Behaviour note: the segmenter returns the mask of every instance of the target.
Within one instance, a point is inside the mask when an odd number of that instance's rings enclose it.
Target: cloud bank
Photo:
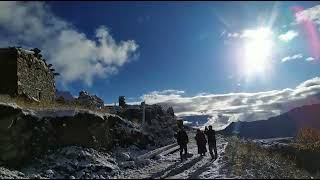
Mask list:
[[[299,24],[300,23],[304,21],[312,21],[317,24],[320,24],[320,5],[316,5],[318,6],[315,6],[311,8],[304,10],[301,11],[296,14],[296,20]]]
[[[174,108],[176,115],[180,116],[203,115],[208,115],[211,117],[206,124],[213,124],[216,129],[224,128],[226,126],[230,123],[236,121],[248,121],[263,120],[273,116],[275,116],[288,111],[293,108],[305,105],[320,103],[320,77],[316,77],[302,83],[294,88],[288,88],[280,90],[252,93],[240,93],[218,94],[201,94],[191,97],[185,96],[185,92],[176,90],[156,91],[147,94],[140,97],[141,100],[145,100],[147,104],[160,104],[166,107],[171,106]]]
[[[118,69],[135,56],[139,45],[133,40],[117,42],[112,37],[108,28],[102,25],[95,30],[95,39],[89,39],[85,34],[80,32],[70,23],[54,15],[51,11],[49,6],[43,2],[6,2],[2,1],[0,5],[0,46],[4,47],[11,46],[19,46],[31,48],[36,47],[41,49],[48,62],[53,64],[56,70],[61,74],[60,79],[63,85],[78,80],[90,86],[96,77],[105,78],[112,74],[116,73]]]

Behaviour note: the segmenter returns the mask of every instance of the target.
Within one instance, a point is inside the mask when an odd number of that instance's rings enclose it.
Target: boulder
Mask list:
[[[120,161],[129,161],[131,158],[129,154],[124,152],[121,152],[117,153],[117,156]]]

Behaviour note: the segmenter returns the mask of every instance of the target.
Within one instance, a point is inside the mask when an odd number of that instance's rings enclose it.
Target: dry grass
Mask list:
[[[294,161],[291,160],[284,157],[280,154],[275,152],[271,152],[265,149],[261,148],[257,145],[250,141],[243,141],[236,137],[232,137],[228,139],[228,145],[226,149],[226,155],[227,159],[230,163],[231,175],[238,176],[242,178],[277,178],[311,178],[311,175],[306,171],[302,169],[297,168]]]
[[[298,133],[297,137],[296,138],[296,143],[293,144],[293,147],[294,146],[300,150],[305,150],[313,152],[320,153],[320,131],[312,128],[301,128]]]
[[[310,128],[303,128],[300,129],[294,142],[291,143],[284,147],[276,146],[272,148],[264,148],[250,141],[241,140],[236,137],[231,137],[228,139],[229,143],[226,150],[227,156],[232,165],[232,173],[241,177],[250,178],[256,177],[257,178],[309,178],[312,176],[318,178],[320,177],[320,131]]]
[[[320,174],[320,131],[312,128],[301,128],[298,133],[296,139],[295,143],[289,144],[295,149],[294,158],[298,166],[306,169],[312,173],[315,174]]]

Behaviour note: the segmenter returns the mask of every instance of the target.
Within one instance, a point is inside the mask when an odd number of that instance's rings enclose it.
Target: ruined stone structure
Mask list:
[[[102,99],[95,95],[91,95],[87,92],[85,91],[81,91],[80,93],[79,91],[79,96],[76,100],[78,103],[89,108],[96,108],[100,109],[104,107],[104,101]]]
[[[119,96],[119,106],[123,108],[125,108],[126,107],[125,96]]]
[[[8,94],[12,96],[24,95],[33,99],[41,101],[53,101],[55,98],[55,83],[54,76],[59,74],[58,73],[54,73],[54,69],[50,69],[51,65],[47,65],[44,59],[41,58],[40,50],[34,48],[34,51],[30,51],[19,48],[13,48],[0,48],[0,94]]]

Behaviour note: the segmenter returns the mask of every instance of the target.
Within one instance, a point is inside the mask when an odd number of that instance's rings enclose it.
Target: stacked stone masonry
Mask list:
[[[0,48],[0,66],[1,74],[0,81],[2,85],[0,89],[0,94],[7,94],[15,96],[18,95],[25,95],[33,98],[40,101],[53,101],[55,98],[55,86],[54,73],[46,63],[40,56],[31,51],[21,49],[17,48]]]

